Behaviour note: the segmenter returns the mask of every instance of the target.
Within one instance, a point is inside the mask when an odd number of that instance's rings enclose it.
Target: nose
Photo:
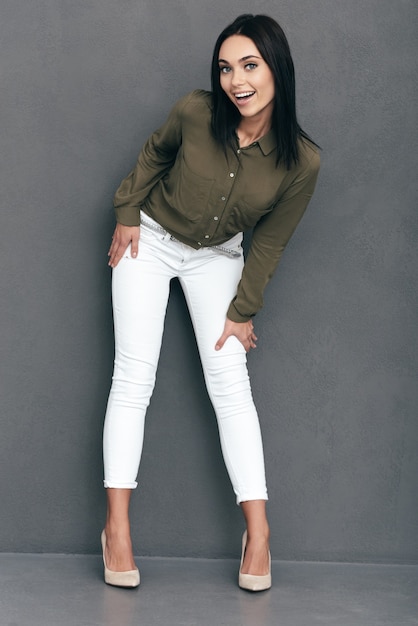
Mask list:
[[[245,78],[244,71],[240,68],[235,70],[234,71],[232,77],[231,83],[233,87],[235,87],[242,86],[245,82]]]

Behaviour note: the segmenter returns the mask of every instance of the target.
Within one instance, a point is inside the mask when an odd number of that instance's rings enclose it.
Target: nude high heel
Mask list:
[[[265,575],[259,575],[245,574],[241,573],[241,570],[244,558],[247,541],[247,531],[245,531],[242,540],[242,551],[239,574],[239,579],[238,583],[240,588],[251,591],[263,591],[269,589],[272,583],[271,578],[271,555],[269,550],[269,573]]]
[[[138,569],[118,572],[110,570],[107,567],[105,558],[106,540],[106,535],[103,529],[101,536],[101,541],[103,554],[104,572],[104,577],[105,583],[113,586],[133,588],[138,587],[140,583],[140,574]]]

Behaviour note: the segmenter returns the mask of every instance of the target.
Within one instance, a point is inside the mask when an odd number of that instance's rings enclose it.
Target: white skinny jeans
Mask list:
[[[196,336],[206,384],[217,418],[223,456],[238,503],[249,500],[267,500],[262,442],[258,418],[252,396],[246,363],[246,355],[243,345],[234,337],[229,337],[222,349],[215,352],[214,345],[223,332],[227,309],[235,293],[243,269],[242,234],[238,234],[224,244],[225,248],[240,253],[234,257],[210,248],[196,250],[175,240],[161,229],[159,233],[142,223],[137,259],[131,257],[129,247],[113,272],[112,287],[115,334],[115,363],[104,428],[104,452],[105,488],[137,488],[136,479],[142,452],[145,415],[154,387],[171,278],[178,277],[186,298]],[[160,226],[144,214],[144,219],[152,226]]]

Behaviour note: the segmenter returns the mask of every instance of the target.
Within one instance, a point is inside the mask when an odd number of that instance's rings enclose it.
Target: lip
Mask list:
[[[242,92],[237,92],[233,93],[234,101],[235,101],[237,105],[244,105],[250,101],[255,94],[255,91],[240,91]]]

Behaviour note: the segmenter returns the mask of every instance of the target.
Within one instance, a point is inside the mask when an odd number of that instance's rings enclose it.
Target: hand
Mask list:
[[[257,337],[254,333],[253,324],[251,320],[241,323],[234,322],[227,318],[225,324],[223,333],[215,345],[215,350],[220,350],[226,341],[230,336],[234,336],[242,343],[247,353],[252,348],[256,348]]]
[[[111,246],[108,252],[109,260],[108,265],[113,268],[115,268],[125,252],[129,244],[131,244],[131,257],[136,258],[138,251],[138,245],[140,234],[140,226],[126,226],[118,223],[113,234]]]

